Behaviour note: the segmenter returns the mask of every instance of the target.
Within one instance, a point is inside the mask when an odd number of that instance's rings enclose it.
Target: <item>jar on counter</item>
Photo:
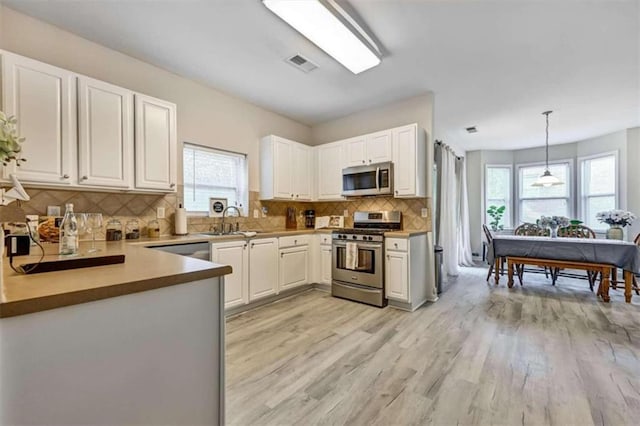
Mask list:
[[[154,219],[155,220],[151,220],[148,224],[148,237],[151,238],[159,238],[160,236],[160,225],[159,221]]]
[[[122,240],[123,231],[122,228],[122,224],[119,220],[115,219],[111,219],[107,224],[105,237],[106,241],[118,241]]]
[[[135,220],[131,220],[126,223],[125,233],[125,237],[127,240],[132,239],[139,239],[140,237],[139,223],[138,220],[133,219]]]

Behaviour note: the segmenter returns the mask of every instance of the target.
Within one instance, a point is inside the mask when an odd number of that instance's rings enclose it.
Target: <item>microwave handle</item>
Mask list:
[[[377,167],[376,172],[376,189],[379,193],[380,189],[380,167]]]

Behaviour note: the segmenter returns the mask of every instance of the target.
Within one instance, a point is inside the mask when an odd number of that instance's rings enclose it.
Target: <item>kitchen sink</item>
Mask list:
[[[200,235],[215,236],[227,236],[242,235],[246,237],[250,236],[252,235],[247,235],[247,233],[251,233],[258,234],[266,232],[264,231],[237,231],[230,233],[222,233],[213,231],[210,231],[206,232],[201,232],[197,233]]]

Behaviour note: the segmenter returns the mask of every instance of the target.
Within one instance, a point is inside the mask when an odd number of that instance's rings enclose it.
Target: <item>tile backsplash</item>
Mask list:
[[[134,194],[40,189],[28,188],[31,201],[19,203],[14,203],[8,206],[0,207],[0,222],[23,221],[25,214],[45,215],[48,205],[60,206],[63,213],[65,203],[73,203],[75,212],[101,212],[104,217],[104,229],[109,220],[115,218],[121,221],[123,226],[130,220],[138,219],[143,236],[147,235],[146,228],[147,224],[156,217],[156,209],[163,206],[165,210],[165,219],[159,219],[161,235],[171,235],[174,230],[174,217],[179,198],[178,194]],[[430,198],[410,199],[396,199],[392,197],[369,197],[333,202],[302,202],[260,201],[258,192],[252,191],[249,196],[248,217],[233,217],[226,219],[232,223],[239,222],[241,230],[258,230],[265,231],[285,228],[286,209],[291,206],[297,209],[298,229],[304,229],[304,210],[314,209],[317,216],[340,215],[346,210],[350,213],[345,219],[345,227],[353,226],[352,215],[357,210],[400,210],[403,214],[403,229],[431,230],[431,217]],[[198,216],[189,216],[188,221],[188,229],[189,233],[209,231],[214,226],[220,223],[221,219]],[[262,207],[267,209],[266,217],[253,218],[254,209],[262,216]],[[421,218],[421,208],[428,208],[429,217]],[[97,234],[97,238],[104,239],[104,232]]]

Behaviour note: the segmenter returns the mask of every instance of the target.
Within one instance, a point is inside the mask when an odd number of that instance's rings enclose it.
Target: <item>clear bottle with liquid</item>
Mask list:
[[[79,245],[78,234],[78,226],[77,219],[73,211],[73,204],[69,203],[65,205],[66,211],[60,226],[59,254],[66,255],[70,255],[77,254]]]

